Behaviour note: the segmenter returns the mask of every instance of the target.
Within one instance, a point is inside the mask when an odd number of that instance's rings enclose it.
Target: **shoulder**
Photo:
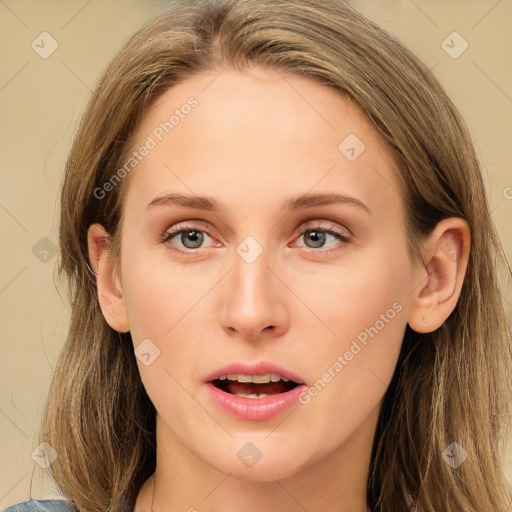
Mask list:
[[[73,512],[75,509],[68,501],[60,499],[56,500],[40,500],[30,499],[30,500],[10,506],[1,512]]]

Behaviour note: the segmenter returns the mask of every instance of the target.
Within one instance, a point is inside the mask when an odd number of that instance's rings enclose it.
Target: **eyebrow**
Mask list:
[[[331,204],[348,204],[357,206],[364,210],[369,214],[372,213],[368,206],[358,199],[350,196],[332,193],[325,193],[323,194],[311,194],[302,196],[288,200],[283,205],[284,210],[290,211]],[[158,205],[173,205],[207,211],[216,212],[225,211],[225,208],[213,198],[172,193],[161,196],[157,196],[147,205],[146,210]]]

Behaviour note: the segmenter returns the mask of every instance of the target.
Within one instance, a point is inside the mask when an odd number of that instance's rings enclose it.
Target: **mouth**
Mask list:
[[[212,385],[226,393],[246,398],[261,398],[286,393],[301,384],[278,374],[271,374],[257,375],[235,374],[228,374],[222,375],[218,378],[210,381]]]
[[[299,400],[299,396],[306,388],[306,384],[299,375],[272,362],[262,360],[250,362],[244,361],[233,362],[210,373],[204,380],[210,399],[214,405],[227,414],[246,421],[263,421],[272,419],[282,414],[288,409],[295,406]]]
[[[217,373],[210,376],[206,383],[210,398],[214,404],[226,413],[246,421],[262,421],[269,420],[283,413],[289,408],[297,404],[300,395],[306,387],[304,383],[298,383],[300,377],[293,375],[287,372],[287,376],[277,373],[257,373],[270,370],[269,365],[263,370],[255,365],[244,368],[247,373],[228,373],[236,371],[232,366],[228,369],[223,369],[221,374]],[[282,371],[274,365],[271,371],[276,372]],[[241,369],[239,364],[236,369]]]

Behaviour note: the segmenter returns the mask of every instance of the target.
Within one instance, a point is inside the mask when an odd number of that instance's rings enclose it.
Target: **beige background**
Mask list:
[[[37,445],[37,428],[57,357],[67,329],[69,312],[65,292],[55,284],[57,257],[53,252],[58,235],[58,198],[63,166],[79,116],[101,71],[127,37],[147,19],[169,4],[163,1],[91,0],[56,1],[40,0],[0,0],[0,42],[4,56],[0,74],[1,147],[0,210],[1,255],[0,278],[1,343],[0,382],[0,508],[28,499],[32,481],[32,498],[55,496],[55,491],[30,456]],[[512,53],[512,2],[508,0],[456,1],[414,0],[354,0],[352,4],[387,29],[396,34],[431,67],[465,116],[476,142],[484,167],[491,207],[507,254],[512,256],[512,157],[512,71],[509,58]],[[455,30],[470,46],[457,58],[448,55],[440,44]],[[58,44],[57,50],[45,60],[30,45],[45,30]],[[512,318],[512,286],[509,282],[505,297],[508,316]],[[507,457],[506,470],[512,481],[512,451]],[[452,52],[462,49],[464,42],[460,38],[455,40]]]

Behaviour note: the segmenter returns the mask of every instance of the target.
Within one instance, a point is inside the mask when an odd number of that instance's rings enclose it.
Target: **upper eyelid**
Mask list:
[[[336,222],[325,220],[308,220],[310,221],[301,222],[299,226],[294,231],[294,233],[308,229],[308,225],[312,224],[310,229],[317,228],[324,230],[328,230],[331,229],[335,231],[339,230],[343,231],[344,230],[348,232],[350,236],[353,236],[351,230],[344,226],[340,228],[335,227]],[[197,220],[199,221],[186,221],[183,223],[178,222],[176,225],[165,229],[163,234],[181,232],[179,231],[194,230],[203,231],[208,234],[212,230],[208,228],[207,223],[204,221]],[[330,222],[330,226],[322,226],[323,222]]]
[[[294,232],[300,232],[311,229],[318,228],[326,231],[331,230],[337,232],[341,232],[346,231],[351,238],[353,236],[352,232],[349,228],[345,226],[337,227],[337,223],[333,221],[323,220],[311,220],[303,222],[298,226]],[[331,223],[327,226],[324,226],[323,223]]]

